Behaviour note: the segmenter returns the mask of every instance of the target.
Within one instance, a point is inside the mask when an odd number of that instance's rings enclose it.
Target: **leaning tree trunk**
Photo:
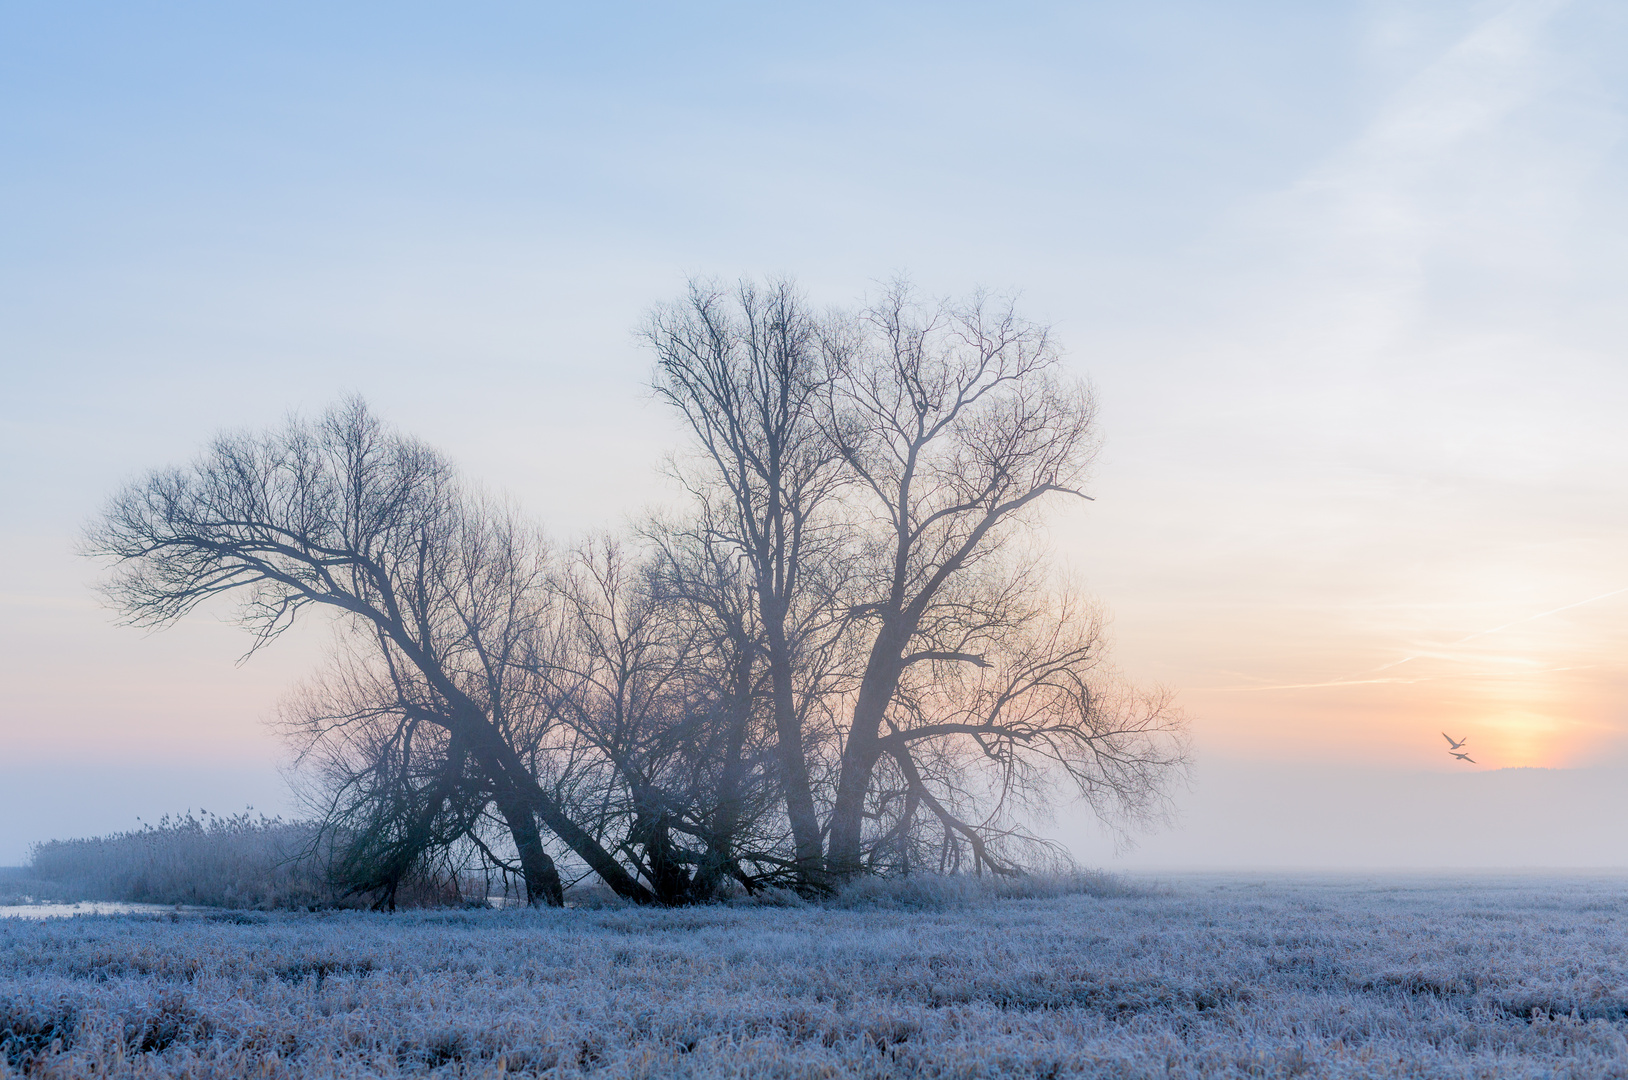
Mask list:
[[[563,907],[563,887],[556,865],[543,846],[541,834],[531,809],[523,800],[510,795],[499,802],[499,810],[508,825],[519,855],[529,905]]]
[[[863,830],[865,801],[875,767],[881,755],[880,731],[903,671],[902,648],[891,644],[897,635],[884,630],[875,643],[855,704],[848,736],[843,748],[837,789],[830,825],[830,838],[827,853],[827,871],[837,881],[850,880],[863,872]]]
[[[778,764],[794,843],[797,876],[800,885],[818,887],[824,884],[822,871],[822,840],[809,777],[802,728],[796,709],[793,671],[789,648],[783,629],[770,619],[768,624],[769,657]]]

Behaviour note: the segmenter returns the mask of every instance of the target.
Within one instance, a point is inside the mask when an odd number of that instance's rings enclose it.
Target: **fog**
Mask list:
[[[1132,848],[1118,848],[1089,821],[1060,819],[1056,831],[1085,863],[1143,871],[1191,869],[1431,870],[1612,868],[1628,865],[1628,837],[1619,825],[1628,813],[1628,768],[1566,769],[1519,768],[1455,773],[1307,763],[1290,766],[1213,758],[1198,761],[1191,789],[1179,794],[1175,825],[1140,837]]]
[[[1628,814],[1628,768],[1503,770],[1454,772],[1251,762],[1200,756],[1189,787],[1178,791],[1173,823],[1134,835],[1134,844],[1120,844],[1077,807],[1064,808],[1044,831],[1067,844],[1078,861],[1089,866],[1138,872],[1219,869],[1578,869],[1628,866],[1628,838],[1620,824]],[[248,806],[272,816],[293,811],[282,775],[271,765],[212,768],[142,763],[136,768],[102,763],[77,770],[73,788],[65,787],[58,770],[0,767],[0,783],[15,810],[0,818],[0,865],[21,865],[31,844],[45,839],[118,832],[190,807],[228,814]]]

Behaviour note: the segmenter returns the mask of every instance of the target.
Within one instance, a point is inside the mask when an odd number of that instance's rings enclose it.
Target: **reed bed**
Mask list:
[[[189,813],[165,817],[156,825],[100,837],[49,841],[34,846],[26,875],[42,900],[98,900],[258,909],[330,907],[346,899],[330,886],[324,863],[313,855],[317,836],[315,826],[245,813],[227,816]]]

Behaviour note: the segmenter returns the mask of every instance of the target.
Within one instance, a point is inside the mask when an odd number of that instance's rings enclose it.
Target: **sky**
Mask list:
[[[1195,766],[1169,824],[1126,848],[1066,805],[1051,826],[1085,860],[1120,867],[1625,866],[1628,844],[1613,831],[1628,807],[1628,364],[1621,355],[1628,321],[1628,11],[1609,2],[511,5],[6,5],[0,19],[0,864],[22,861],[34,840],[111,831],[185,809],[287,811],[283,748],[265,721],[323,653],[326,630],[315,624],[242,664],[247,639],[212,610],[155,635],[117,626],[90,589],[100,570],[74,552],[79,531],[123,480],[189,458],[216,432],[265,426],[355,392],[562,536],[621,524],[671,496],[659,466],[680,432],[645,389],[651,365],[632,328],[690,276],[794,275],[817,304],[847,304],[900,273],[934,296],[1000,289],[1054,330],[1099,397],[1104,445],[1085,505],[1058,509],[1047,542],[1111,612],[1116,663],[1134,682],[1169,687],[1192,721]],[[1441,731],[1468,738],[1475,764],[1450,759]]]

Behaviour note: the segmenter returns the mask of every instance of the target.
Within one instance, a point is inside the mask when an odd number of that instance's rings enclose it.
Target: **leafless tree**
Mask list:
[[[820,514],[839,479],[840,459],[819,428],[819,406],[826,387],[820,324],[791,283],[779,280],[761,288],[747,283],[732,291],[694,281],[684,301],[655,310],[645,330],[658,362],[655,390],[678,410],[694,437],[697,460],[680,474],[699,504],[699,526],[707,542],[732,550],[748,570],[763,659],[768,671],[783,796],[794,841],[796,866],[805,886],[822,881],[823,845],[809,766],[813,746],[804,725],[811,704],[824,688],[806,678],[835,629],[828,602],[835,535]]]
[[[467,853],[488,847],[474,837],[487,831],[493,793],[462,740],[440,725],[422,721],[422,712],[403,695],[404,687],[341,638],[339,653],[322,676],[283,701],[280,717],[285,733],[299,753],[291,779],[309,814],[320,825],[308,854],[324,851],[332,881],[346,893],[375,895],[376,906],[394,909],[399,889],[406,882],[457,884],[467,868]]]
[[[599,536],[560,556],[510,509],[470,491],[436,453],[383,427],[358,400],[266,435],[220,437],[193,466],[153,473],[122,490],[88,533],[87,550],[115,564],[105,591],[132,624],[164,626],[213,597],[231,595],[257,650],[313,607],[335,613],[342,635],[333,665],[284,711],[349,882],[388,901],[403,878],[466,856],[521,877],[531,903],[563,903],[561,860],[636,902],[687,903],[778,884],[818,893],[858,874],[963,869],[1013,874],[1052,854],[1025,826],[1065,784],[1104,818],[1127,824],[1157,816],[1166,780],[1184,763],[1181,716],[1162,695],[1133,692],[1107,667],[1097,610],[1056,579],[1029,543],[1047,503],[1078,497],[1097,445],[1092,397],[1066,376],[1049,332],[987,297],[926,305],[898,286],[860,314],[814,314],[789,281],[727,290],[698,283],[644,327],[657,358],[656,390],[687,423],[693,446],[674,461],[691,506],[625,540]]]
[[[164,626],[212,597],[228,593],[239,599],[238,619],[254,635],[253,651],[281,634],[304,609],[317,606],[341,613],[356,634],[371,639],[379,662],[402,691],[392,703],[405,719],[443,729],[450,744],[475,762],[512,839],[531,902],[562,903],[560,874],[545,846],[539,821],[617,891],[642,900],[650,894],[537,781],[535,767],[524,759],[526,717],[509,712],[508,681],[520,671],[546,573],[544,548],[530,531],[462,492],[449,466],[428,448],[386,430],[360,401],[351,401],[312,424],[296,420],[269,436],[222,436],[193,467],[156,472],[120,491],[87,535],[87,551],[116,563],[105,592],[133,624]]]
[[[859,529],[869,577],[850,613],[869,642],[847,729],[829,827],[828,869],[841,878],[864,871],[865,825],[875,769],[884,756],[896,761],[911,796],[972,845],[979,865],[1000,869],[975,827],[956,816],[922,778],[915,750],[927,740],[968,739],[1002,774],[1007,792],[1027,751],[1048,756],[1091,795],[1111,790],[1132,810],[1142,809],[1162,768],[1180,762],[1181,751],[1156,737],[1178,726],[1178,717],[1160,710],[1130,731],[1095,705],[1089,674],[1097,662],[1098,638],[1090,623],[1070,631],[1066,614],[1051,635],[1028,633],[1037,621],[1032,574],[1023,566],[1003,566],[999,557],[1047,498],[1087,498],[1080,485],[1096,450],[1095,403],[1086,387],[1061,377],[1058,348],[1046,328],[1021,319],[1010,305],[979,295],[962,304],[922,304],[898,284],[862,315],[832,329],[827,350],[832,371],[824,427],[854,480],[842,505]],[[945,686],[966,691],[956,700],[945,700]]]
[[[1131,822],[1156,814],[1165,780],[1184,762],[1181,717],[1163,697],[1124,690],[1103,663],[1098,619],[1019,549],[1047,501],[1085,497],[1081,485],[1096,448],[1094,402],[1084,385],[1065,378],[1050,332],[983,295],[962,303],[923,304],[898,285],[861,314],[813,316],[789,282],[727,290],[694,282],[682,303],[657,310],[646,330],[658,356],[657,391],[679,410],[696,442],[681,474],[695,500],[691,532],[739,555],[761,626],[766,667],[772,676],[780,777],[802,885],[818,888],[872,869],[933,865],[926,848],[936,843],[939,866],[963,857],[970,868],[1013,871],[1023,842],[1018,812],[1034,812],[1059,781],[1071,784],[1102,816]],[[841,712],[845,723],[811,723],[816,714]]]
[[[1046,814],[1060,784],[1070,788],[1103,818],[1122,826],[1153,820],[1162,808],[1161,794],[1170,773],[1181,766],[1185,752],[1178,719],[1165,693],[1142,693],[1126,685],[1105,662],[1100,619],[1094,607],[1066,587],[1035,574],[998,574],[999,601],[986,588],[956,589],[958,603],[998,615],[950,651],[979,656],[979,660],[937,659],[907,666],[900,679],[880,744],[899,791],[890,830],[866,848],[865,870],[885,868],[890,835],[907,846],[895,856],[931,868],[934,860],[922,850],[922,836],[934,837],[939,872],[960,868],[963,847],[971,869],[1009,873],[1054,854],[1023,828],[1024,821]],[[874,784],[869,803],[878,822],[890,821],[884,786]],[[925,819],[912,829],[911,807]]]
[[[655,601],[644,563],[617,538],[601,536],[587,540],[571,557],[555,583],[562,600],[560,624],[549,655],[538,658],[538,672],[549,687],[550,707],[591,750],[575,784],[574,803],[595,808],[593,830],[614,850],[619,850],[662,903],[679,903],[690,898],[694,843],[704,834],[688,767],[689,749],[706,738],[690,707],[687,676],[699,663],[699,644],[671,608]]]
[[[760,849],[747,839],[765,814],[765,800],[777,801],[763,781],[773,744],[760,721],[763,694],[754,611],[737,562],[714,544],[706,533],[692,533],[655,521],[644,530],[653,547],[646,578],[653,601],[667,610],[677,637],[692,644],[691,660],[684,673],[684,738],[680,740],[682,779],[695,815],[697,841],[702,847],[691,888],[696,899],[710,899],[726,892],[732,880],[754,890],[760,876],[749,872],[739,859],[744,845],[748,854]]]

